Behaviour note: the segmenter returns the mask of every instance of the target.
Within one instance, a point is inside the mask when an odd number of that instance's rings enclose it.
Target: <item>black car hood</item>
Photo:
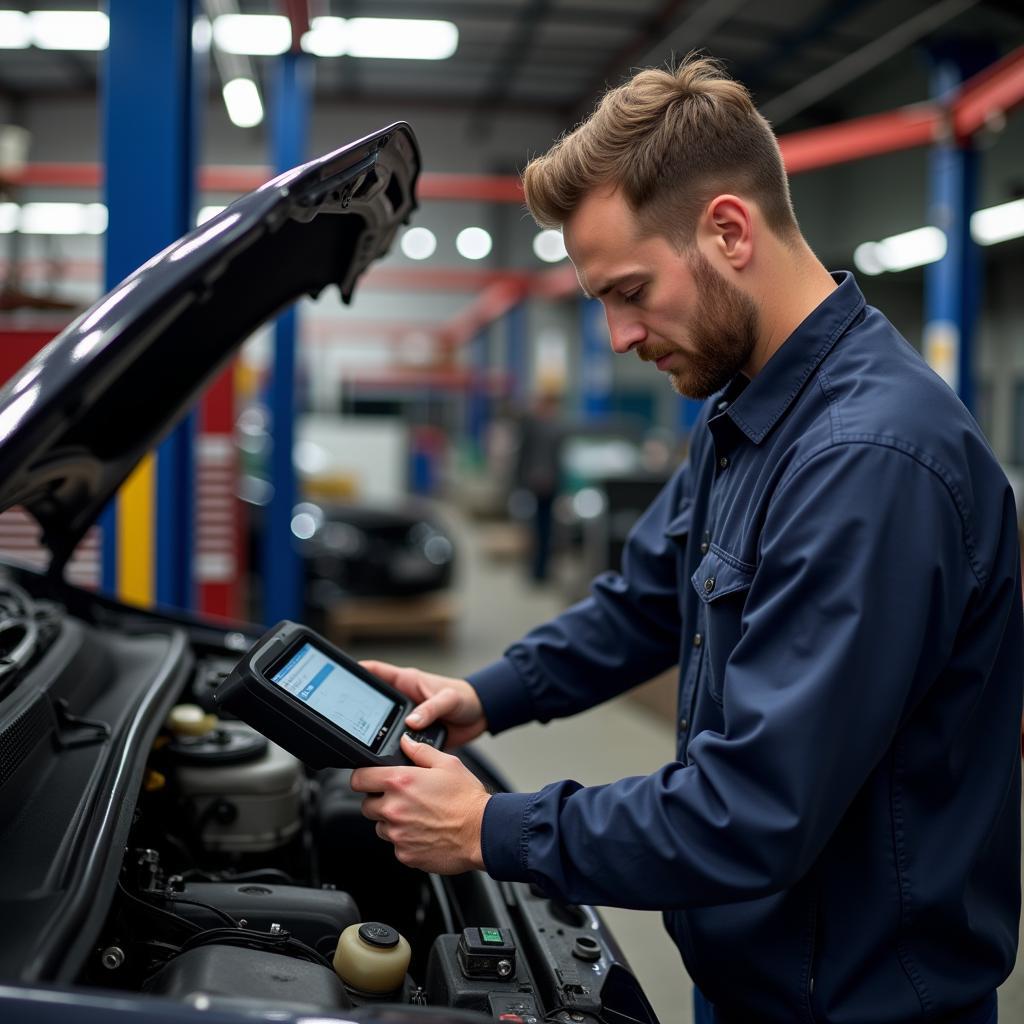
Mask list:
[[[416,207],[414,190],[420,167],[419,149],[409,125],[398,123],[273,178],[151,259],[79,317],[0,390],[0,511],[21,504],[42,526],[42,543],[51,551],[50,573],[59,573],[78,542],[137,463],[170,430],[253,330],[303,294],[316,295],[326,284],[337,284],[347,304],[359,275],[388,249],[398,228]]]

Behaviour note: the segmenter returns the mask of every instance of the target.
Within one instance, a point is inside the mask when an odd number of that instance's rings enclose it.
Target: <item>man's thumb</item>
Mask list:
[[[447,755],[427,743],[416,741],[407,734],[403,734],[401,741],[402,750],[415,766],[428,768],[437,766]]]

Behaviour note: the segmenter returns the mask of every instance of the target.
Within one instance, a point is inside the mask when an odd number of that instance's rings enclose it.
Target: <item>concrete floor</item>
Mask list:
[[[625,697],[576,717],[542,726],[533,724],[497,737],[483,737],[477,744],[519,791],[530,791],[561,778],[573,778],[588,786],[653,771],[673,755],[673,733],[669,722]],[[460,563],[456,591],[461,611],[452,642],[447,648],[410,643],[399,645],[351,645],[356,657],[374,657],[459,677],[491,661],[511,642],[564,607],[566,601],[555,587],[529,585],[519,564],[484,557],[481,529],[450,513],[447,517],[456,534]],[[691,1024],[691,982],[656,913],[604,908],[601,912],[616,937],[663,1024]],[[1024,1021],[1024,956],[1000,991],[1000,1019],[1006,1024]]]

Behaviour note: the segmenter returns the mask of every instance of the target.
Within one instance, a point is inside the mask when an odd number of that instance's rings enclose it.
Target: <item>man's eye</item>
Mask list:
[[[645,288],[641,285],[640,287],[630,292],[623,295],[623,301],[627,304],[632,304],[638,301],[642,296]]]

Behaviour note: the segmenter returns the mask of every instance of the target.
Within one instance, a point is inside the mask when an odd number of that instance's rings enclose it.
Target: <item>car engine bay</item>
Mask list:
[[[313,771],[242,722],[216,718],[211,694],[255,637],[205,622],[139,612],[28,571],[14,570],[0,581],[0,835],[8,868],[0,888],[0,911],[13,923],[0,950],[0,980],[147,994],[220,1011],[328,1014],[374,1006],[445,1007],[506,1021],[657,1021],[610,934],[592,908],[562,905],[525,883],[498,883],[479,871],[445,878],[404,867],[360,812],[361,796],[350,791],[346,769]],[[460,756],[491,789],[508,788],[471,749]]]

